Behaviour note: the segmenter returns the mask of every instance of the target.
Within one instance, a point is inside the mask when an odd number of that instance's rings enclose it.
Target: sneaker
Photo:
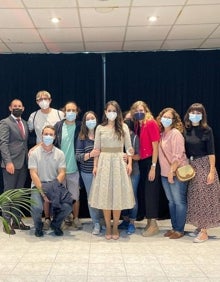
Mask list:
[[[130,235],[134,233],[135,233],[136,229],[134,225],[135,224],[129,223],[127,231],[127,234]]]
[[[43,224],[43,230],[49,230],[50,229],[51,221],[49,218],[46,218]]]
[[[35,236],[38,237],[43,237],[44,235],[44,233],[43,233],[42,229],[36,229],[35,232]]]
[[[75,227],[79,229],[80,228],[82,228],[82,224],[79,219],[78,217],[77,217],[73,219],[73,224],[74,222]]]
[[[192,237],[197,237],[201,230],[200,228],[196,228],[193,232],[188,233],[189,236]]]
[[[123,229],[127,230],[129,225],[129,221],[127,221],[123,220],[118,226],[118,229]]]
[[[57,236],[63,236],[63,231],[59,228],[55,228],[54,230],[54,234]]]
[[[101,218],[100,221],[101,230],[105,231],[106,229],[105,221],[104,218]]]
[[[95,223],[92,233],[94,235],[99,235],[100,231],[100,224],[99,223]]]
[[[197,237],[192,241],[195,243],[202,243],[208,240],[208,234],[206,232],[202,231],[201,230]]]

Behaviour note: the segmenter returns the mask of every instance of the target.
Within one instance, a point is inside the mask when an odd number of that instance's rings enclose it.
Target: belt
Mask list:
[[[189,160],[190,159],[192,161],[199,158],[206,157],[204,156],[190,156]]]
[[[123,149],[120,147],[102,147],[101,150],[101,152],[114,153],[123,152]]]

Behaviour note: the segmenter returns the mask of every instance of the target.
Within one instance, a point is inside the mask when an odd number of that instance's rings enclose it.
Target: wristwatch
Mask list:
[[[152,167],[156,167],[156,163],[152,163]]]

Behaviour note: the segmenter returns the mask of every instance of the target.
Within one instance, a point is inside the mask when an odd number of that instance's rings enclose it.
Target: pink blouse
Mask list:
[[[161,139],[159,147],[159,161],[161,169],[161,175],[167,177],[169,172],[170,172],[170,165],[165,157],[161,148],[161,145],[167,157],[171,164],[175,161],[179,162],[178,163],[178,166],[182,166],[188,163],[188,161],[185,152],[184,138],[180,131],[174,128],[167,132],[167,133],[163,132],[161,135]]]

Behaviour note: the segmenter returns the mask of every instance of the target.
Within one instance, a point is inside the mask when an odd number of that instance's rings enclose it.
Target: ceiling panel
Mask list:
[[[173,6],[178,5],[185,5],[183,4],[187,1],[183,0],[143,0],[145,1],[141,0],[133,0],[133,6],[170,6],[175,5]]]
[[[106,28],[84,28],[83,31],[85,41],[123,41],[125,34],[125,28],[123,27],[110,27]]]
[[[0,9],[0,28],[32,28],[34,27],[30,18],[28,15],[28,13],[23,9]]]
[[[60,8],[64,7],[67,8],[76,7],[76,0],[23,0],[24,3],[27,8]],[[9,0],[8,0],[6,1],[11,1]]]
[[[201,48],[206,48],[211,49],[209,48],[214,49],[212,48],[216,49],[214,48],[218,49],[217,48],[219,49],[220,43],[220,38],[216,39],[218,38],[211,38],[207,40],[202,44],[204,45],[201,45]]]
[[[122,43],[120,42],[97,42],[99,43],[93,42],[86,42],[86,51],[102,52],[109,51],[120,51],[122,48]]]
[[[0,53],[54,53],[89,52],[97,52],[163,50],[177,50],[206,48],[211,49],[220,49],[220,0],[0,0]],[[157,17],[157,21],[152,23],[148,21],[148,18],[153,15]],[[59,18],[60,22],[53,24],[50,19],[55,16]]]
[[[218,28],[210,35],[210,38],[220,38],[220,27],[218,24]]]
[[[157,41],[151,40],[153,41],[126,41],[126,42],[123,49],[125,51],[141,51],[152,50],[159,49],[163,42],[159,40]]]
[[[8,48],[10,48],[12,52],[17,53],[46,53],[49,51],[45,48],[44,44],[40,43],[9,43],[7,44]]]
[[[3,53],[11,53],[11,50],[6,47],[6,45],[0,42],[0,54]]]
[[[50,29],[40,29],[39,31],[42,38],[44,42],[66,42],[64,43],[73,42],[77,42],[82,41],[81,32],[82,31],[78,28],[74,28],[76,29],[56,29],[51,31]]]
[[[113,8],[113,10],[109,12],[99,12],[93,8],[86,8],[80,10],[80,14],[82,25],[82,26],[87,27],[100,27],[107,26],[105,27],[112,26],[125,26],[127,21],[129,8]]]
[[[105,1],[95,0],[78,0],[79,7],[127,7],[131,5],[132,0],[111,0]],[[141,2],[145,2],[145,0],[144,1]]]
[[[159,40],[165,38],[169,31],[170,27],[171,26],[147,26],[145,27],[129,27],[127,30],[126,40],[130,41],[131,40]]]
[[[169,34],[168,39],[198,39],[205,38],[216,29],[218,25],[216,24],[212,24],[204,25],[206,24],[202,24],[200,25],[180,25],[174,26]]]
[[[40,40],[40,38],[38,32],[34,29],[0,29],[0,38],[5,42],[14,42],[18,43],[25,42],[39,42]]]
[[[61,28],[64,27],[79,27],[79,20],[78,16],[77,11],[75,8],[71,9],[58,9],[52,8],[54,9],[30,9],[28,10],[33,21],[36,27],[41,28],[56,28],[57,26]],[[51,21],[52,17],[56,17],[60,19],[60,20],[59,24],[54,25]]]
[[[177,24],[190,24],[219,23],[220,17],[220,4],[218,5],[213,5],[193,6],[188,6],[184,8],[176,23]]]
[[[164,50],[178,50],[191,49],[195,49],[199,48],[203,40],[199,39],[201,40],[197,39],[199,40],[166,40],[164,44],[161,49]]]
[[[84,52],[85,50],[82,42],[62,43],[64,42],[48,42],[47,44],[46,42],[47,49],[52,53],[63,53],[80,52]]]
[[[131,11],[130,17],[129,20],[129,26],[146,25],[169,25],[173,24],[181,10],[182,6],[172,6],[170,7],[147,7],[149,8],[144,7],[136,8],[134,7]],[[156,16],[158,17],[158,21],[150,24],[148,20],[150,16]]]

